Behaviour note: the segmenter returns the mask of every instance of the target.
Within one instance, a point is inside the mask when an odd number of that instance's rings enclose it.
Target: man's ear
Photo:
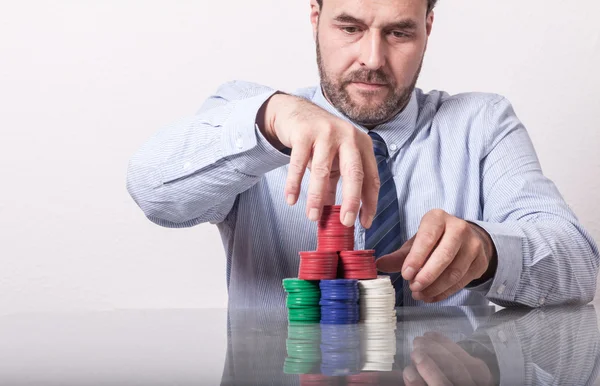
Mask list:
[[[434,20],[434,12],[432,9],[427,16],[426,22],[426,26],[427,36],[431,36],[429,35],[431,34]]]
[[[310,14],[310,18],[313,30],[313,38],[316,42],[317,37],[317,33],[319,20],[320,12],[320,7],[316,0],[310,0],[311,11]]]

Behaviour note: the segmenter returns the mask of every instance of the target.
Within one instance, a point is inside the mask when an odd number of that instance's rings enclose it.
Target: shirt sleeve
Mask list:
[[[482,292],[490,301],[502,306],[523,305],[532,307],[570,303],[586,303],[593,300],[600,257],[597,247],[590,235],[586,232],[561,196],[553,182],[543,175],[537,156],[527,132],[508,101],[502,98],[489,107],[488,120],[487,146],[481,162],[481,185],[482,219],[474,222],[488,232],[496,247],[498,259],[497,270],[493,279],[469,290]]]
[[[159,131],[144,144],[130,160],[127,175],[127,188],[132,197],[150,220],[162,226],[177,228],[193,226],[205,222],[217,223],[223,221],[233,206],[238,195],[256,184],[264,174],[288,163],[290,157],[274,148],[264,137],[255,122],[259,108],[277,91],[257,84],[236,81],[223,84],[203,105],[196,115],[179,121]]]

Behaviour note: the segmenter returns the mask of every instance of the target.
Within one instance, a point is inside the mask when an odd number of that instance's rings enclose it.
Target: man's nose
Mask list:
[[[371,32],[364,36],[361,42],[360,53],[360,61],[361,65],[371,70],[376,70],[384,66],[385,62],[385,51],[384,42],[379,33]]]

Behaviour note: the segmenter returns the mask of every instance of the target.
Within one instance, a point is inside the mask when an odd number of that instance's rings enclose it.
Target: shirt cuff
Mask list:
[[[237,102],[230,117],[225,123],[222,137],[223,151],[223,156],[227,158],[238,172],[254,176],[259,176],[284,165],[289,163],[290,157],[273,146],[264,136],[256,123],[258,111],[267,100],[276,93],[276,89],[242,101]]]
[[[490,236],[496,249],[497,255],[497,267],[496,272],[493,278],[476,286],[465,288],[468,290],[482,293],[489,300],[493,302],[497,300],[505,302],[513,302],[520,282],[523,261],[522,240],[521,235],[504,224],[479,221],[471,221],[484,229]]]

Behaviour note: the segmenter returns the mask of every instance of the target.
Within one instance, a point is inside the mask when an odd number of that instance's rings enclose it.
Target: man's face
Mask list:
[[[324,94],[335,107],[355,122],[367,126],[377,125],[390,119],[405,107],[415,86],[420,71],[433,18],[433,13],[427,14],[427,0],[324,0],[323,8],[319,10],[314,0],[312,0],[313,10],[311,17],[317,48],[317,60]]]

